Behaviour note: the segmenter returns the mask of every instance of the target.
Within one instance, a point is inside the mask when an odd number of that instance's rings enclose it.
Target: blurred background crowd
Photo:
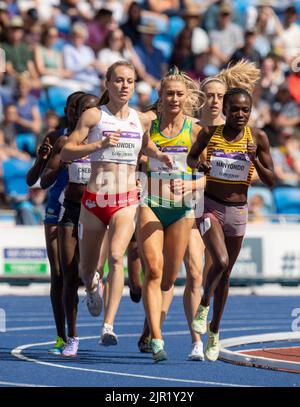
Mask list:
[[[100,95],[107,67],[121,58],[131,61],[139,74],[136,89],[131,105],[141,110],[156,100],[160,80],[170,67],[176,65],[198,81],[215,74],[231,61],[236,61],[242,58],[255,62],[261,70],[261,79],[254,92],[252,113],[250,125],[262,128],[269,137],[275,168],[277,187],[271,192],[262,187],[255,178],[250,193],[249,206],[252,221],[265,221],[271,214],[300,214],[300,1],[274,0],[234,0],[230,1],[198,0],[9,0],[0,2],[0,221],[5,219],[11,208],[17,224],[42,224],[47,192],[36,186],[30,189],[26,186],[25,177],[35,157],[37,148],[47,132],[59,126],[66,98],[72,91],[81,90]]]

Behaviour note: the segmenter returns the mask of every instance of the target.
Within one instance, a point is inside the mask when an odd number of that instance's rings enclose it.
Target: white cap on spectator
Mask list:
[[[88,32],[87,28],[85,24],[80,22],[77,22],[73,24],[71,31],[73,35],[76,34],[78,34],[86,39],[88,38]]]
[[[7,10],[7,6],[6,2],[2,1],[0,1],[0,11],[6,11]]]
[[[152,88],[147,82],[141,81],[137,83],[136,88],[136,92],[139,93],[146,94],[150,95],[152,91]]]
[[[24,26],[23,20],[19,15],[18,17],[17,15],[12,17],[9,23],[9,27],[12,28],[23,28]]]

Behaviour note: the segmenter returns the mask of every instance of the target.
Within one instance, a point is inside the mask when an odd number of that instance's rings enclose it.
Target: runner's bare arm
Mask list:
[[[61,155],[61,159],[64,161],[72,161],[81,158],[94,152],[98,150],[102,147],[104,147],[102,141],[97,141],[93,143],[87,144],[83,144],[84,140],[88,137],[89,130],[99,123],[101,116],[101,111],[97,108],[91,108],[84,112],[79,119],[75,129],[69,136],[66,145],[62,148]]]
[[[202,153],[206,148],[209,142],[209,141],[215,130],[215,127],[205,127],[200,130],[200,131],[197,136],[197,138],[192,147],[187,157],[187,165],[193,169],[199,168],[198,167],[203,158],[201,156]],[[200,162],[199,160],[200,157]]]
[[[270,188],[274,187],[275,182],[274,167],[273,162],[270,151],[270,147],[267,135],[264,131],[258,129],[252,133],[255,135],[255,144],[248,143],[248,153],[250,158],[254,165],[258,175],[262,182]]]
[[[56,142],[53,147],[51,155],[42,173],[41,180],[41,188],[45,189],[51,186],[56,180],[59,172],[64,165],[64,164],[61,160],[60,153],[63,147],[66,143],[69,138],[65,136],[61,136]]]

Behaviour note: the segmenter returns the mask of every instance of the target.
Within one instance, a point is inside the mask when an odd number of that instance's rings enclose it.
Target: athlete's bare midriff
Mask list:
[[[134,165],[122,164],[106,162],[91,162],[91,175],[90,180],[87,186],[87,190],[91,192],[105,194],[111,194],[122,193],[130,191],[136,189],[136,166]]]
[[[243,202],[247,202],[247,196],[248,186],[239,184],[238,185],[230,184],[224,184],[211,181],[206,182],[205,192],[216,198],[220,200],[232,203]]]

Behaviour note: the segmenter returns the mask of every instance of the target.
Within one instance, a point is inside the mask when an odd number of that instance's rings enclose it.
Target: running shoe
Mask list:
[[[155,363],[160,362],[166,360],[167,360],[167,354],[165,350],[164,349],[164,341],[161,339],[152,339],[151,342],[152,352],[152,356]]]
[[[192,348],[191,352],[188,356],[188,360],[199,361],[204,361],[203,345],[202,341],[197,341],[192,344]]]
[[[130,289],[130,297],[133,302],[138,303],[140,302],[142,294],[142,292],[141,288],[137,288],[135,291]]]
[[[141,353],[152,353],[151,340],[151,336],[147,336],[145,337],[141,337],[139,341],[138,342],[138,347]]]
[[[54,347],[49,349],[48,352],[49,353],[56,355],[61,355],[61,354],[63,350],[66,345],[66,343],[62,338],[58,336],[56,339],[56,343],[55,343]]]
[[[101,337],[99,343],[100,345],[107,346],[117,345],[118,344],[118,340],[117,336],[113,331],[113,327],[110,325],[105,323],[102,329],[102,332]]]
[[[191,326],[194,331],[200,334],[205,334],[207,331],[207,317],[209,310],[209,306],[205,307],[200,304],[197,311],[196,315],[192,322]]]
[[[73,357],[77,356],[77,354],[79,343],[79,338],[77,337],[68,337],[67,342],[67,343],[61,354],[62,356],[67,357]]]
[[[87,306],[89,311],[92,316],[96,317],[100,315],[102,310],[102,305],[103,305],[102,301],[103,293],[103,285],[102,280],[98,272],[96,272],[93,281],[93,285],[97,287],[92,291],[90,291],[86,290],[86,294]]]
[[[220,349],[219,334],[220,333],[213,333],[210,329],[209,324],[208,326],[208,341],[206,347],[205,354],[206,358],[210,361],[216,361],[218,358]]]

